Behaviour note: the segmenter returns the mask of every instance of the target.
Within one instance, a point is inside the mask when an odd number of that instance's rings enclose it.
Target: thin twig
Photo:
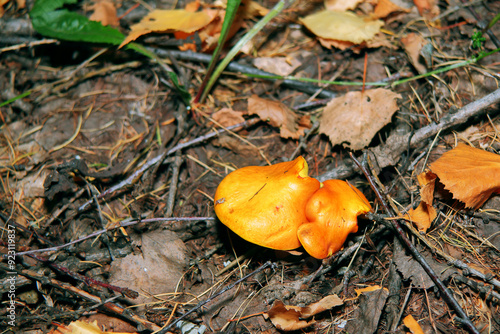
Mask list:
[[[56,251],[70,246],[76,244],[85,240],[90,239],[113,230],[117,228],[125,227],[141,223],[163,222],[180,221],[194,221],[211,220],[215,219],[212,217],[174,217],[170,218],[155,218],[132,220],[127,220],[116,223],[113,227],[96,231],[88,235],[62,245],[52,247],[21,252],[17,252],[16,255],[18,256],[51,251]],[[5,253],[3,256],[4,257],[8,256]]]
[[[479,334],[479,332],[472,323],[465,312],[447,288],[417,249],[411,242],[406,235],[397,219],[395,219],[390,221],[399,238],[408,249],[413,256],[420,264],[438,288],[449,307],[455,311],[460,319],[458,321],[462,323],[468,330],[471,333]],[[392,217],[396,216],[392,208],[387,202],[375,182],[374,179],[366,165],[366,154],[362,164],[356,159],[352,153],[350,153],[351,158],[364,174],[370,184],[378,199],[388,215]]]

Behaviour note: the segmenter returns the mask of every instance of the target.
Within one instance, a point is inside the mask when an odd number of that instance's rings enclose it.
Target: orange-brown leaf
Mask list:
[[[417,177],[420,187],[420,194],[422,201],[430,205],[433,203],[435,183],[437,176],[433,173],[429,171],[427,171],[418,175]]]
[[[500,193],[500,155],[492,153],[460,143],[457,147],[447,152],[441,157],[430,165],[431,171],[436,174],[444,185],[446,189],[452,193],[454,198],[460,200],[468,207],[477,209],[494,193]]]
[[[102,25],[107,26],[117,27],[119,24],[119,18],[118,20],[115,4],[109,0],[102,0],[97,2],[91,7],[94,11],[93,14],[88,18],[93,21],[101,22]]]
[[[412,315],[407,315],[403,320],[405,326],[410,330],[412,334],[424,334],[424,332],[421,327],[418,323],[413,317]]]
[[[374,17],[379,18],[384,18],[395,12],[408,12],[411,10],[409,9],[403,8],[395,4],[389,0],[379,0],[374,10]]]
[[[270,310],[264,314],[265,316],[270,318],[271,321],[276,328],[280,330],[287,331],[297,330],[305,328],[315,323],[315,320],[308,321],[304,320],[324,311],[343,304],[342,300],[336,295],[329,295],[317,302],[304,307],[285,305],[279,300],[275,302]]]
[[[426,232],[431,225],[432,221],[437,217],[437,213],[433,206],[423,201],[422,201],[416,209],[410,209],[407,214],[402,217],[414,223],[421,232]]]
[[[261,98],[255,95],[248,99],[248,115],[257,114],[263,121],[267,121],[271,125],[280,129],[280,137],[287,138],[297,139],[304,134],[305,129],[309,127],[308,120],[300,117],[283,103],[269,100]]]

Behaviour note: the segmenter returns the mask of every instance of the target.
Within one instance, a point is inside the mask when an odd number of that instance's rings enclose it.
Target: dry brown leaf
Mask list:
[[[417,71],[422,74],[427,72],[427,67],[423,58],[421,55],[421,51],[424,46],[430,42],[426,41],[420,34],[414,33],[410,33],[401,39],[401,41],[408,56],[411,62]]]
[[[418,181],[420,186],[420,194],[422,201],[430,205],[433,203],[435,183],[437,176],[433,173],[429,171],[427,171],[418,175],[417,178]]]
[[[437,0],[415,0],[413,1],[419,12],[422,17],[429,20],[434,18],[438,16],[440,13]]]
[[[390,14],[397,13],[406,12],[404,13],[410,12],[410,9],[403,8],[395,4],[389,0],[379,0],[374,10],[374,17],[377,18],[384,18],[390,15]]]
[[[380,30],[384,23],[382,20],[373,20],[359,16],[350,12],[339,12],[324,10],[308,16],[299,20],[307,27],[307,28],[317,36],[326,39],[331,39],[341,41],[346,41],[358,44],[372,39]]]
[[[339,11],[341,12],[355,9],[359,3],[363,2],[365,0],[324,0],[324,4],[326,9],[330,11]]]
[[[424,334],[424,332],[421,327],[418,323],[412,316],[413,315],[407,315],[403,320],[404,325],[410,330],[412,334]]]
[[[393,114],[398,108],[396,100],[402,96],[387,89],[379,88],[380,89],[367,90],[363,93],[358,91],[356,92],[350,92],[343,96],[332,100],[328,103],[324,110],[321,118],[319,131],[329,137],[332,145],[342,144],[346,142],[345,146],[349,147],[354,150],[358,150],[368,146],[372,138],[382,127],[390,122]]]
[[[180,31],[186,33],[191,33],[200,29],[208,25],[213,19],[215,18],[205,11],[199,12],[191,12],[183,9],[171,10],[162,10],[156,9],[143,18],[140,22],[131,26],[131,30],[129,34],[121,44],[120,47],[121,47],[143,35],[153,32],[169,32]]]
[[[254,66],[262,70],[275,74],[282,76],[287,76],[291,74],[295,69],[301,65],[300,61],[295,58],[287,56],[288,57],[259,57],[253,60]]]
[[[408,210],[408,213],[403,216],[403,218],[412,222],[417,226],[418,230],[425,233],[430,226],[432,222],[437,216],[437,212],[433,206],[423,201],[421,201],[419,205],[416,209],[412,209]]]
[[[430,165],[430,170],[438,176],[441,183],[452,193],[454,198],[459,200],[465,203],[466,207],[477,209],[494,193],[500,193],[500,155],[489,152],[460,143],[457,147],[445,153],[437,160]]]
[[[248,99],[248,114],[250,115],[257,114],[261,120],[268,122],[271,125],[280,129],[280,136],[283,138],[288,138],[297,139],[304,134],[305,129],[310,127],[309,117],[301,117],[299,116],[289,108],[281,102],[273,101],[261,98],[255,95]]]
[[[98,326],[96,321],[88,323],[83,321],[78,320],[72,322],[67,326],[62,325],[58,326],[57,330],[53,331],[54,334],[113,334],[111,333],[118,334],[125,334],[123,333],[102,331]],[[130,334],[132,333],[127,333]]]
[[[238,124],[244,122],[245,120],[243,117],[243,112],[234,111],[233,109],[229,108],[223,108],[211,115],[212,119],[214,120],[223,126],[226,127]]]
[[[297,330],[305,328],[315,323],[315,320],[308,321],[304,320],[324,311],[343,304],[343,301],[336,295],[329,295],[317,302],[304,307],[285,305],[280,301],[275,301],[271,309],[264,314],[266,318],[268,317],[276,328],[280,330],[287,331]]]
[[[117,27],[119,24],[119,20],[117,16],[117,13],[115,5],[112,1],[108,0],[102,0],[95,2],[91,7],[92,10],[94,10],[93,14],[88,18],[93,21],[101,22],[102,25],[107,26]]]

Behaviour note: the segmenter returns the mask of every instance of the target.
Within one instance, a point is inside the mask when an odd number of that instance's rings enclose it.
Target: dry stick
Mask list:
[[[239,279],[223,289],[214,295],[213,295],[206,300],[199,303],[189,311],[185,313],[170,324],[166,327],[163,328],[154,334],[164,334],[181,320],[202,307],[206,304],[219,296],[235,287],[237,285],[246,280],[250,277],[258,273],[271,266],[272,262],[268,261],[262,265],[254,271]]]
[[[48,277],[41,273],[26,269],[15,269],[13,270],[3,263],[0,263],[0,270],[13,271],[19,275],[31,278],[44,284],[48,284],[76,295],[85,300],[96,303],[102,303],[102,299],[85,291],[64,282],[59,281],[53,278]],[[131,313],[130,311],[112,303],[105,303],[102,307],[114,313],[118,314],[135,323],[153,331],[159,329],[159,328],[156,324]]]
[[[491,93],[463,107],[456,113],[443,117],[439,123],[430,125],[423,127],[416,131],[410,139],[411,134],[401,135],[394,134],[390,136],[385,143],[376,147],[371,150],[377,159],[385,157],[399,157],[407,148],[408,141],[410,147],[414,148],[419,145],[422,141],[435,136],[440,131],[446,131],[457,125],[463,124],[471,117],[480,115],[489,105],[500,102],[500,88]],[[347,165],[342,165],[319,176],[317,180],[322,181],[329,179],[349,178],[354,172],[353,166]],[[382,168],[392,165],[389,163],[382,165],[379,162],[379,167]],[[500,109],[494,111],[496,114]]]
[[[448,289],[429,265],[417,249],[411,242],[406,235],[397,219],[395,219],[390,221],[392,226],[396,231],[399,238],[409,250],[413,256],[420,264],[438,288],[448,306],[456,312],[459,318],[456,320],[463,324],[467,328],[470,333],[479,334],[479,332],[472,323],[465,312],[454,298]],[[374,179],[370,172],[366,166],[366,154],[362,164],[356,159],[352,153],[350,153],[351,158],[364,174],[371,186],[381,204],[384,208],[386,212],[391,218],[396,216],[392,208],[387,203],[376,184]]]
[[[174,217],[170,218],[155,218],[132,220],[127,220],[116,223],[113,227],[96,231],[88,235],[62,245],[52,247],[21,252],[17,252],[16,256],[26,255],[31,254],[50,251],[56,251],[65,248],[83,241],[88,239],[96,237],[102,234],[118,228],[125,227],[133,225],[140,223],[165,222],[176,221],[193,221],[210,220],[214,220],[214,217]],[[3,258],[7,256],[7,254],[3,254]]]
[[[142,174],[145,171],[151,167],[162,161],[168,156],[187,147],[191,146],[209,139],[229,130],[235,130],[256,124],[260,119],[251,119],[244,122],[215,131],[209,133],[203,136],[198,137],[193,140],[183,143],[177,145],[165,153],[157,156],[148,161],[140,168],[126,179],[108,189],[97,196],[98,200],[125,187],[134,183]],[[91,199],[86,202],[78,208],[78,212],[81,212],[89,208],[90,204],[94,201]]]

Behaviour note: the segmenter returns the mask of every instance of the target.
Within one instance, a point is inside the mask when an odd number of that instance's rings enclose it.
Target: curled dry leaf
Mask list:
[[[380,31],[380,29],[384,24],[384,22],[380,20],[373,20],[359,16],[350,12],[339,12],[324,10],[301,19],[301,22],[312,32],[317,36],[326,39],[331,39],[341,41],[346,41],[358,44],[362,43],[371,39]]]
[[[112,1],[108,0],[101,0],[94,3],[90,8],[94,10],[93,14],[88,18],[93,21],[101,22],[102,25],[107,26],[117,27],[119,24],[119,20],[117,16],[117,13],[115,5]]]
[[[410,9],[405,8],[401,7],[394,3],[389,0],[379,0],[374,10],[374,17],[379,18],[384,18],[394,13],[409,12],[410,12]]]
[[[482,206],[487,199],[494,193],[500,193],[500,155],[489,152],[460,143],[457,147],[445,153],[437,160],[430,165],[430,170],[438,176],[441,183],[452,193],[454,198],[464,202],[466,207],[477,209]]]
[[[280,129],[280,137],[287,138],[297,139],[304,134],[305,129],[310,128],[310,122],[308,116],[301,117],[299,116],[289,108],[281,102],[273,101],[261,98],[255,95],[248,99],[248,114],[251,115],[256,114],[264,121],[269,122],[271,125]]]
[[[306,307],[302,307],[285,305],[280,301],[276,301],[268,312],[264,313],[265,317],[270,319],[273,324],[277,329],[285,331],[299,330],[310,326],[316,322],[314,320],[308,321],[304,320],[324,311],[343,304],[343,301],[336,295],[330,295],[321,299],[321,300]]]
[[[350,92],[341,97],[333,99],[328,103],[324,110],[321,118],[319,131],[329,137],[332,145],[344,144],[354,150],[358,150],[368,146],[373,137],[382,127],[390,122],[392,116],[398,108],[396,100],[402,96],[387,89],[380,88],[363,92]]]
[[[418,323],[413,317],[412,315],[407,315],[403,320],[404,325],[410,330],[412,334],[424,334],[424,332],[421,327]]]
[[[437,176],[433,173],[429,171],[417,175],[417,178],[420,186],[420,190],[421,202],[416,209],[410,209],[407,214],[402,217],[414,223],[420,231],[425,233],[430,226],[432,222],[436,217],[437,213],[434,207],[432,206],[434,194],[435,183]]]
[[[438,6],[438,1],[436,0],[415,0],[413,1],[419,12],[421,16],[425,18],[426,19],[430,20],[436,17],[440,14],[440,10]]]
[[[425,58],[421,55],[423,47],[430,43],[419,34],[414,33],[410,33],[401,39],[401,41],[408,56],[412,64],[419,73],[422,74],[427,72],[427,67],[425,62]]]
[[[227,127],[241,123],[245,121],[243,117],[243,112],[234,111],[233,109],[229,108],[223,108],[211,115],[213,120],[225,127]]]
[[[423,201],[422,200],[417,208],[408,210],[407,214],[404,215],[403,218],[412,222],[417,226],[418,230],[425,233],[430,226],[433,220],[437,217],[437,213],[434,207]]]

